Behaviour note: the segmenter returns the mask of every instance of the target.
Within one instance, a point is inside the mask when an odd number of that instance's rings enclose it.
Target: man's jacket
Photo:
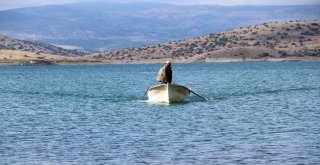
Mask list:
[[[164,83],[171,83],[172,81],[172,74],[171,65],[166,64],[160,68],[157,78],[157,81]]]

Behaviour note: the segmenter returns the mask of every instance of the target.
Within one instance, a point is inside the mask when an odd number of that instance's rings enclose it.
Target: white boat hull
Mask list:
[[[155,86],[148,89],[147,93],[149,100],[149,102],[161,103],[165,103],[180,102],[187,101],[188,96],[190,95],[190,90],[187,88],[183,86],[172,84],[160,84],[162,85]]]

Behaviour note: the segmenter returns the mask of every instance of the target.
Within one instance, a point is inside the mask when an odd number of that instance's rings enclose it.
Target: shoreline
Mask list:
[[[316,62],[320,61],[320,57],[313,57],[315,58],[310,57],[306,58],[300,57],[295,57],[291,58],[279,58],[257,59],[250,59],[242,60],[244,59],[225,58],[207,59],[187,61],[189,60],[177,60],[167,59],[151,61],[105,61],[85,62],[81,61],[77,62],[76,61],[70,62],[61,62],[47,61],[51,63],[49,64],[33,64],[25,65],[22,63],[28,62],[30,61],[9,62],[0,62],[0,66],[45,66],[66,65],[109,65],[116,64],[120,65],[133,64],[162,64],[165,60],[170,60],[174,63],[180,64],[205,63],[236,63],[257,62],[312,62],[312,61]]]

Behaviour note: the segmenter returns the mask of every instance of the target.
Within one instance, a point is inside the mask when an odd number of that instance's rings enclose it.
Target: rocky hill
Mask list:
[[[79,47],[89,51],[120,49],[131,47],[138,47],[164,43],[183,39],[196,37],[210,33],[215,33],[230,29],[268,22],[292,20],[304,20],[308,21],[319,20],[320,16],[320,5],[274,6],[227,6],[205,5],[176,5],[159,3],[141,2],[130,3],[108,2],[84,2],[80,3],[23,8],[0,11],[0,33],[10,37],[25,40],[39,41],[45,43],[56,45]]]
[[[48,54],[66,56],[80,56],[85,55],[87,54],[83,52],[78,50],[72,50],[66,49],[59,47],[42,43],[40,42],[27,41],[15,39],[2,35],[0,35],[0,50],[4,49],[7,50],[15,50],[22,51],[33,52],[39,54]]]
[[[277,22],[267,23],[230,30],[218,33],[205,35],[200,37],[161,44],[137,48],[133,48],[116,51],[110,51],[94,54],[92,57],[97,60],[120,63],[153,63],[162,62],[168,59],[177,62],[200,62],[223,61],[265,61],[300,60],[320,60],[320,22],[301,22],[291,21],[289,22]]]

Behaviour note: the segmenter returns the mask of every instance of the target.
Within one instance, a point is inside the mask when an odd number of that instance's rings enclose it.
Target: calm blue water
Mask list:
[[[205,102],[201,101],[195,96],[191,96],[191,102],[183,104],[165,105],[156,105],[148,104],[142,95],[147,87],[157,84],[155,78],[160,65],[100,65],[78,66],[0,67],[0,164],[300,164],[320,164],[320,62],[287,62],[282,63],[224,63],[202,64],[173,64],[173,82],[186,86],[209,100]]]

